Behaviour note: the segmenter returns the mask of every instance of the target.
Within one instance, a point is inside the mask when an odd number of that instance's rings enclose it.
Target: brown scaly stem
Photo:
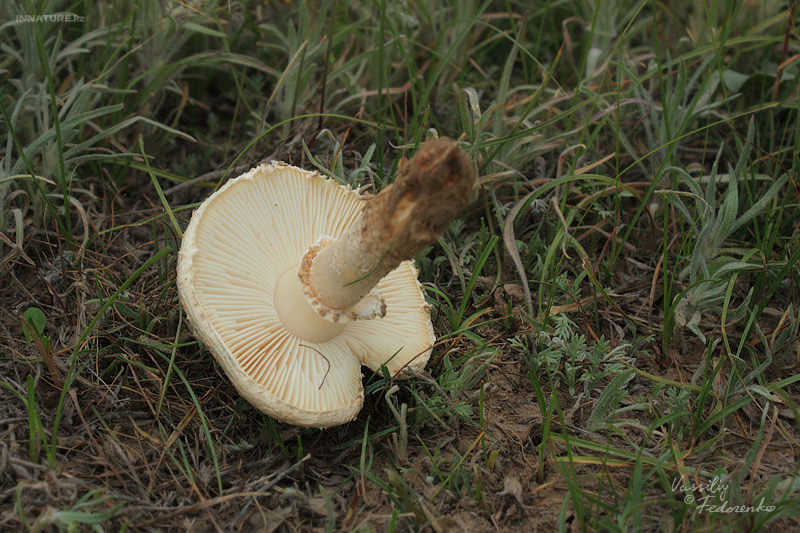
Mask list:
[[[399,173],[394,183],[366,201],[364,210],[356,222],[338,240],[319,243],[311,247],[304,257],[298,274],[305,294],[319,314],[329,320],[336,321],[341,316],[352,318],[369,318],[383,315],[385,311],[379,295],[370,292],[379,281],[403,261],[413,258],[426,246],[436,240],[449,223],[461,212],[471,197],[475,178],[472,162],[464,151],[450,138],[438,138],[425,143],[413,158],[401,164]]]

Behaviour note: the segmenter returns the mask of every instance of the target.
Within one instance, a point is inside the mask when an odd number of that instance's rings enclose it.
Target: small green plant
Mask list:
[[[717,183],[723,179],[718,173],[718,166],[724,147],[720,148],[712,168],[711,174],[705,178],[706,187],[704,192],[699,183],[682,168],[672,168],[690,189],[689,193],[663,192],[693,229],[695,240],[689,266],[680,275],[688,281],[688,289],[678,296],[672,308],[675,322],[681,327],[686,327],[706,343],[706,337],[700,329],[702,313],[728,305],[728,287],[741,274],[763,268],[763,261],[750,260],[759,252],[755,249],[725,247],[730,237],[763,212],[788,181],[788,175],[784,174],[772,184],[756,202],[743,214],[739,217],[739,183],[746,178],[750,154],[754,140],[755,122],[751,119],[738,162],[734,168],[729,167],[727,191],[721,204],[717,204]],[[727,308],[727,321],[740,320],[746,315],[752,294],[752,288],[738,308]],[[684,201],[684,196],[695,200],[695,217]]]
[[[35,344],[49,373],[56,386],[61,386],[62,382],[61,373],[57,368],[53,357],[52,346],[52,341],[50,336],[44,334],[46,323],[46,317],[43,311],[37,307],[30,307],[23,315],[21,321],[23,331],[25,336],[26,342]]]
[[[30,307],[24,312],[22,319],[23,329],[26,341],[28,343],[32,342],[36,339],[46,340],[49,347],[50,341],[49,337],[43,336],[46,324],[46,317],[44,312],[38,307]]]
[[[31,462],[38,464],[42,447],[44,445],[49,464],[54,469],[56,465],[56,460],[55,447],[49,444],[35,401],[35,384],[33,376],[27,375],[27,394],[24,395],[19,392],[11,385],[4,381],[0,381],[0,387],[7,389],[19,398],[19,400],[25,404],[28,418],[28,423],[29,443],[28,454]]]
[[[430,291],[444,299],[445,304],[438,307],[447,318],[453,332],[462,333],[469,329],[481,315],[486,313],[488,309],[481,309],[466,317],[464,317],[471,299],[477,296],[474,291],[478,276],[480,276],[484,267],[498,240],[496,236],[487,237],[488,242],[481,240],[480,231],[475,244],[484,243],[477,258],[467,257],[465,252],[459,260],[459,266],[465,266],[470,263],[474,268],[468,281],[464,279],[463,272],[459,271],[463,282],[463,297],[457,308],[449,297],[437,288],[429,287]]]
[[[359,166],[347,175],[345,175],[344,164],[344,157],[342,153],[342,146],[339,141],[330,130],[324,129],[316,138],[327,136],[332,144],[332,159],[329,168],[316,156],[311,151],[304,141],[303,144],[303,149],[311,164],[323,174],[331,177],[341,184],[346,184],[355,187],[359,187],[363,182],[364,175],[374,176],[374,172],[371,167],[371,162],[375,152],[375,144],[370,145],[361,158]]]
[[[466,393],[477,384],[484,375],[497,354],[496,348],[484,344],[457,359],[448,354],[442,358],[442,369],[436,380],[425,380],[432,385],[430,395],[424,396],[415,389],[413,393],[421,408],[416,410],[418,426],[430,419],[434,419],[444,428],[448,428],[459,421],[472,425],[476,425],[474,420],[476,399],[467,400]]]
[[[598,398],[586,425],[590,431],[596,431],[606,426],[606,424],[613,424],[617,421],[616,419],[622,411],[620,407],[621,402],[627,395],[626,385],[634,378],[634,372],[628,369],[616,374],[604,389]]]
[[[554,378],[555,383],[564,383],[568,388],[570,395],[576,395],[580,384],[583,393],[587,395],[603,380],[620,373],[633,363],[634,359],[629,353],[631,345],[627,343],[622,343],[612,349],[604,336],[590,346],[584,335],[580,334],[576,324],[565,315],[557,315],[553,317],[554,331],[552,335],[541,331],[538,339],[541,349],[535,357],[529,358],[529,364],[534,371],[547,370]]]
[[[690,390],[667,386],[665,389],[665,398],[670,415],[674,416],[671,422],[673,429],[672,434],[679,440],[691,434],[692,427],[691,410],[691,395]]]
[[[55,527],[60,531],[71,533],[90,529],[96,533],[101,533],[105,531],[101,524],[112,519],[124,507],[123,503],[116,504],[111,509],[101,510],[112,497],[104,494],[100,488],[88,492],[82,496],[72,505],[65,509],[57,509],[51,506],[47,507],[43,514],[39,516],[33,524],[29,524],[26,518],[21,513],[21,509],[18,505],[21,521],[27,526],[29,530],[35,532],[44,531],[51,527]],[[17,485],[16,495],[18,503],[22,496],[22,483]]]

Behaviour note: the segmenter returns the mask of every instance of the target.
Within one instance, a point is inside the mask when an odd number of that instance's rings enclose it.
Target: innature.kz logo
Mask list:
[[[59,13],[57,14],[29,15],[17,15],[16,20],[18,22],[84,22],[86,17],[68,13]]]

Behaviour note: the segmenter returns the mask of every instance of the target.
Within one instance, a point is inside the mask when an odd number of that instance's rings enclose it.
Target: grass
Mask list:
[[[798,219],[800,11],[797,1],[579,2],[275,2],[246,4],[203,0],[183,4],[145,0],[75,2],[14,0],[0,5],[0,390],[0,525],[12,530],[139,530],[512,531],[793,531],[800,527],[800,411],[800,247]],[[206,350],[194,340],[181,311],[175,287],[176,250],[192,209],[221,184],[261,161],[276,159],[319,170],[344,183],[380,190],[426,137],[456,137],[478,166],[481,182],[466,213],[416,259],[439,337],[426,372],[396,383],[384,372],[365,378],[366,406],[357,421],[327,430],[304,430],[274,422],[240,399]]]

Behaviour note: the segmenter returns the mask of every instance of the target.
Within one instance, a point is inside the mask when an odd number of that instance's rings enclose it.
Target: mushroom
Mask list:
[[[374,197],[365,198],[355,189],[278,161],[259,166],[229,182],[212,195],[194,212],[178,254],[177,281],[180,299],[197,337],[204,342],[242,396],[257,408],[276,419],[301,426],[328,427],[355,419],[363,404],[361,364],[375,371],[385,365],[392,376],[405,368],[421,370],[428,361],[435,338],[429,312],[412,258],[437,237],[468,202],[474,182],[473,164],[453,140],[442,138],[426,142],[414,158],[401,164],[397,180]]]

